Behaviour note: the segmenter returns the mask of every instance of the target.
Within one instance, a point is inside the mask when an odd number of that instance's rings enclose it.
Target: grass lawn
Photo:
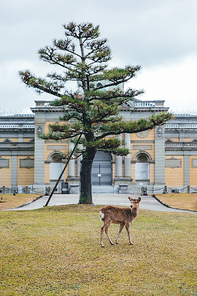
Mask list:
[[[16,194],[16,196],[15,196],[12,194],[0,194],[0,210],[8,209],[22,205],[29,202],[33,200],[40,195],[36,194]]]
[[[185,193],[170,193],[166,194],[156,194],[156,198],[157,197],[164,203],[174,208],[184,209],[188,209],[193,211],[197,211],[197,193],[189,193],[191,194]]]
[[[0,220],[1,242],[0,246],[1,254],[0,258],[1,264],[0,295],[48,295],[141,295],[197,295],[197,215],[188,213],[170,213],[141,210],[138,216],[131,227],[131,233],[134,246],[128,245],[128,237],[125,229],[121,234],[118,245],[111,246],[104,234],[105,249],[99,245],[100,229],[102,223],[99,219],[98,212],[101,206],[79,205],[70,205],[72,206],[49,207],[31,211],[0,211]],[[119,226],[112,224],[109,229],[112,240],[117,236]]]

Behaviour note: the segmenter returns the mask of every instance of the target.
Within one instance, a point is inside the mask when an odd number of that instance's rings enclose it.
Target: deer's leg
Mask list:
[[[107,222],[106,221],[105,228],[105,232],[111,245],[115,245],[114,244],[111,240],[108,232],[109,227],[111,223],[111,221]]]
[[[117,245],[118,243],[118,239],[120,235],[120,234],[122,231],[124,227],[125,223],[121,223],[119,228],[119,232],[117,237],[115,241]]]
[[[133,245],[132,241],[131,243],[130,232],[130,224],[128,221],[125,226],[127,231],[129,240],[129,244]]]
[[[101,226],[100,237],[100,243],[103,248],[104,246],[102,241],[103,239],[103,234],[105,230],[105,225],[103,224],[102,228]]]

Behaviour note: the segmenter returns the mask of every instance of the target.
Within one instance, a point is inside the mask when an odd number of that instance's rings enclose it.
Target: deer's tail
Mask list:
[[[102,221],[104,217],[104,213],[101,211],[99,212],[100,220]]]

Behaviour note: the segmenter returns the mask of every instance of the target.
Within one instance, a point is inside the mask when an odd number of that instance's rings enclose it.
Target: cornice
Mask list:
[[[169,107],[132,107],[134,108],[130,108],[130,112],[136,113],[143,112],[149,112],[153,113],[158,112],[165,112],[169,110]]]
[[[4,142],[0,142],[0,151],[5,150],[15,150],[13,151],[18,150],[34,150],[34,143],[22,142],[21,143],[15,142],[6,143]]]
[[[131,140],[131,143],[155,143],[155,140]]]
[[[31,111],[35,113],[38,112],[50,113],[63,112],[65,111],[65,108],[63,107],[31,107],[31,109],[30,107]]]

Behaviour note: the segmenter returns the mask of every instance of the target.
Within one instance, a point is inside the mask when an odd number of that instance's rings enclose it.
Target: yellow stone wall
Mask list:
[[[68,140],[58,141],[50,140],[46,140],[44,145],[45,149],[44,156],[45,164],[44,168],[45,172],[45,183],[48,184],[50,183],[50,163],[48,163],[50,156],[51,153],[56,152],[61,152],[65,154],[68,153],[69,145],[69,144]],[[54,124],[56,122],[46,122],[45,124],[45,128],[44,132],[47,133],[49,132],[49,126],[50,124]],[[67,167],[64,173],[64,180],[66,183],[66,179],[68,178],[68,167]]]
[[[34,183],[34,168],[21,168],[20,165],[20,160],[28,157],[26,156],[18,156],[17,159],[17,185],[33,185]],[[33,158],[32,155],[31,158]]]
[[[181,167],[179,168],[174,168],[166,167],[165,170],[165,181],[166,185],[170,187],[171,186],[177,186],[177,184],[181,186],[184,186],[184,157],[182,156],[175,156],[176,159],[180,159],[181,161]],[[168,159],[172,157],[172,156],[167,155],[169,156],[164,157],[166,158],[164,159]]]
[[[0,142],[2,142],[6,140],[8,140],[12,142],[18,142],[18,138],[16,137],[14,138],[2,138],[1,137]],[[32,137],[30,138],[23,138],[23,142],[28,142],[33,139]]]
[[[133,179],[132,182],[135,182],[135,163],[132,163],[131,166],[131,178]]]
[[[51,185],[50,184],[50,163],[45,163],[44,170],[44,178],[45,176],[44,180],[45,184]]]
[[[136,153],[140,151],[141,150],[146,151],[151,157],[154,162],[155,158],[155,142],[154,144],[155,138],[155,130],[153,129],[152,131],[151,129],[146,137],[140,137],[135,133],[130,135],[131,141],[141,141],[141,142],[131,142],[131,160],[133,160]],[[154,183],[155,181],[155,165],[154,163],[150,163],[150,183]],[[133,180],[134,183],[135,181],[135,163],[131,163],[131,176]],[[143,146],[142,147],[142,149],[133,149],[133,145]],[[150,147],[153,149],[144,149],[144,145],[152,146]],[[145,141],[149,141],[151,142],[147,142]]]
[[[46,122],[45,124],[45,128],[44,132],[45,134],[49,132],[49,125],[51,124],[55,124],[55,122]]]
[[[155,181],[155,164],[154,163],[150,163],[150,182],[152,185]]]
[[[190,156],[190,185],[191,187],[194,186],[196,187],[197,183],[197,167],[192,167],[192,160],[197,158],[197,157],[193,156]]]
[[[34,138],[23,138],[23,142],[28,142]]]
[[[116,176],[116,164],[114,163],[112,163],[112,179],[113,181]]]
[[[185,138],[186,143],[187,142],[190,142],[196,139],[194,138]]]
[[[11,187],[11,164],[12,166],[11,160],[11,156],[4,156],[1,158],[8,159],[9,159],[9,168],[0,168],[0,187],[4,186],[9,187]]]
[[[153,129],[151,130],[149,130],[149,132],[147,136],[145,137],[140,137],[136,134],[138,133],[133,133],[130,135],[132,140],[154,140],[155,138],[155,130]]]
[[[66,141],[62,142],[50,141],[45,141],[45,161],[47,161],[49,157],[52,152],[57,152],[59,151],[65,154],[66,153],[68,153],[68,142]],[[66,145],[66,149],[65,147]],[[55,150],[54,148],[55,146]]]
[[[131,160],[133,160],[134,155],[140,150],[133,150],[133,145],[148,145],[152,146],[152,149],[150,150],[145,150],[146,151],[151,155],[153,161],[155,158],[155,146],[154,142],[140,142],[134,143],[136,142],[132,143],[131,144]],[[136,133],[132,134],[131,135],[131,140],[134,141],[140,141],[138,140],[145,141],[154,141],[155,139],[155,130],[150,130],[148,136],[143,138],[139,137]],[[142,146],[142,150],[144,150],[143,147]]]

